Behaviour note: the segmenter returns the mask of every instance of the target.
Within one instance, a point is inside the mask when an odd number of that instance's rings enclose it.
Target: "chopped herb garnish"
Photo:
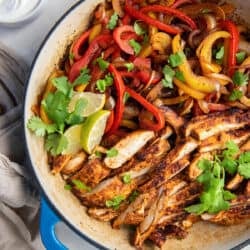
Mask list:
[[[185,79],[183,73],[181,71],[177,70],[175,73],[175,77],[179,80],[183,82],[185,82]]]
[[[118,18],[118,14],[117,13],[113,13],[113,14],[110,18],[109,23],[108,21],[107,28],[111,30],[112,30],[117,26]]]
[[[238,100],[243,96],[243,92],[240,90],[236,90],[236,89],[232,91],[229,97],[230,102],[231,101],[235,101]]]
[[[134,68],[134,64],[132,63],[125,63],[124,66],[126,67],[129,72],[133,70]]]
[[[99,158],[103,157],[102,156],[102,153],[98,151],[95,151],[95,156]]]
[[[45,136],[47,132],[48,135],[49,134],[53,133],[57,131],[57,126],[54,124],[47,124],[42,121],[40,117],[34,116],[30,118],[27,124],[27,127],[32,131],[38,136]]]
[[[162,79],[162,83],[164,87],[173,88],[173,77],[175,76],[175,72],[170,66],[166,65],[163,68],[163,72],[164,78]]]
[[[130,96],[131,95],[127,92],[125,92],[123,98],[123,103],[125,104],[129,98]]]
[[[67,148],[68,142],[66,137],[62,134],[55,133],[47,136],[45,142],[45,149],[49,152],[54,156],[61,154],[63,150]]]
[[[72,183],[76,186],[75,187],[80,190],[84,190],[90,192],[91,190],[92,189],[85,184],[85,183],[80,180],[78,180],[74,179],[73,181],[72,179]]]
[[[139,195],[140,193],[136,190],[134,190],[130,195],[128,198],[128,199],[131,204],[134,200],[135,202],[135,200]]]
[[[107,74],[104,79],[101,79],[97,80],[96,84],[97,88],[100,92],[105,92],[105,91],[107,87],[112,85],[113,83],[113,76],[112,78],[111,74]]]
[[[250,179],[250,162],[246,162],[248,163],[243,163],[239,164],[238,169],[238,173],[242,176],[247,179]]]
[[[81,123],[83,122],[85,118],[81,116],[88,103],[87,99],[82,98],[76,101],[74,112],[70,113],[66,120],[66,122],[68,125],[72,125]]]
[[[233,76],[232,79],[234,84],[238,86],[243,86],[248,84],[249,76],[246,74],[239,72],[241,71],[236,71]]]
[[[72,53],[69,54],[69,59],[72,60],[74,60],[74,54]]]
[[[104,60],[102,57],[98,57],[96,60],[101,70],[103,71],[107,69],[109,65],[109,62]]]
[[[106,154],[108,158],[109,157],[114,157],[118,155],[118,150],[114,148],[110,148],[112,149],[107,150]]]
[[[121,203],[121,202],[125,200],[125,197],[122,195],[118,195],[116,196],[111,200],[107,200],[105,203],[106,207],[115,209],[115,210],[119,209],[119,207]]]
[[[139,35],[144,35],[146,32],[144,28],[143,30],[143,28],[138,22],[137,20],[134,24],[134,29],[136,34]]]
[[[73,187],[69,184],[66,184],[64,187],[65,190],[71,190],[72,188]]]
[[[246,57],[246,52],[244,51],[240,51],[242,52],[238,52],[236,55],[237,64],[241,64],[244,60]]]
[[[138,55],[140,53],[141,49],[141,45],[133,39],[132,38],[129,42],[129,44],[134,50],[135,55]]]
[[[131,175],[129,174],[124,174],[122,177],[123,182],[126,184],[132,183],[131,182]]]
[[[172,67],[176,67],[182,64],[184,59],[185,59],[185,55],[183,51],[179,52],[178,52],[174,54],[171,54],[169,58],[169,62],[171,66]]]

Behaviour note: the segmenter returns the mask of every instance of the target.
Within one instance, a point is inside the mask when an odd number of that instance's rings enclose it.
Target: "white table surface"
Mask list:
[[[44,0],[44,4],[41,10],[39,15],[32,20],[22,24],[16,26],[10,27],[4,27],[0,25],[0,41],[7,46],[13,49],[20,57],[26,61],[29,66],[30,66],[35,56],[37,51],[46,35],[52,27],[56,22],[63,14],[68,9],[78,1],[76,0]],[[77,235],[63,223],[59,223],[56,227],[56,231],[59,239],[71,250],[94,250],[97,249],[93,247]]]

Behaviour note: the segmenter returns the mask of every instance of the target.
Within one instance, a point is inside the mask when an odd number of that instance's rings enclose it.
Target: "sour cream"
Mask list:
[[[43,0],[0,0],[0,23],[16,23],[28,18],[36,12],[40,6]]]

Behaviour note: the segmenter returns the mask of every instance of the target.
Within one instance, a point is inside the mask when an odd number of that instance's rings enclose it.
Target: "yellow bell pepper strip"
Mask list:
[[[205,94],[201,92],[191,88],[176,78],[173,79],[173,80],[176,86],[183,91],[183,92],[192,97],[195,99],[199,99],[197,100],[203,99],[205,98]]]
[[[250,65],[250,56],[248,57],[244,60],[240,66],[238,71],[242,73],[244,73],[245,69],[245,66]]]
[[[221,69],[221,68],[219,65],[215,64],[212,63],[212,48],[215,42],[219,39],[225,39],[230,37],[230,33],[229,33],[225,31],[218,31],[212,33],[205,38],[198,48],[196,52],[197,57],[199,58],[202,70],[204,74],[215,73],[219,73]]]
[[[101,33],[102,29],[102,24],[95,24],[97,25],[93,25],[95,26],[91,29],[88,39],[89,44]]]
[[[188,85],[194,90],[196,90],[200,92],[210,93],[218,90],[220,86],[217,81],[208,78],[203,76],[199,76],[195,74],[194,73],[191,68],[185,56],[184,57],[182,61],[182,62],[178,67],[179,69],[182,73],[187,84]],[[174,37],[174,38],[172,42],[172,47],[173,53],[183,53],[183,50],[181,44],[181,38],[179,34]],[[203,98],[198,98],[201,99]]]
[[[53,83],[53,79],[64,75],[64,72],[60,70],[55,70],[50,76],[47,82],[47,84],[45,90],[43,94],[42,99],[45,99],[49,93],[55,92],[56,88]],[[52,122],[49,118],[44,109],[43,105],[40,105],[40,116],[43,122],[45,122],[47,124],[51,124]]]

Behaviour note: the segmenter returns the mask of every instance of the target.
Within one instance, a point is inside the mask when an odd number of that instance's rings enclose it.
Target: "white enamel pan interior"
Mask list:
[[[90,218],[86,213],[86,210],[74,196],[68,191],[64,190],[64,182],[60,176],[54,176],[50,173],[46,153],[43,147],[43,140],[37,137],[28,130],[25,125],[25,132],[27,146],[32,166],[38,181],[41,186],[44,193],[56,211],[68,225],[85,238],[87,238],[98,245],[110,249],[127,250],[134,249],[129,243],[129,231],[125,229],[119,230],[115,230],[107,223],[100,222]],[[38,95],[40,94],[44,87],[47,79],[64,54],[66,48],[71,42],[73,38],[87,27],[90,15],[100,0],[86,0],[80,2],[69,10],[50,32],[41,47],[34,62],[27,87],[24,112],[24,120],[25,124],[32,115],[31,106],[36,104]],[[250,222],[244,224],[230,227],[222,227],[213,225],[206,223],[198,223],[191,229],[188,237],[183,240],[168,240],[164,249],[186,249],[210,249],[217,250],[229,249],[249,238],[250,232]],[[240,16],[244,15],[246,18],[250,18],[248,11],[250,8],[250,1],[235,1],[239,9]]]

